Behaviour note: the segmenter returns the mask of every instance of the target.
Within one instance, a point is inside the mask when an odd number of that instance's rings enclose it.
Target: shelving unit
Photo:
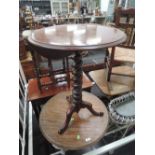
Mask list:
[[[67,0],[51,0],[51,5],[52,15],[55,15],[59,13],[63,14],[67,14],[68,12],[68,7],[69,1]]]
[[[32,6],[32,9],[33,11],[36,15],[51,14],[51,9],[50,0],[34,0],[30,1],[26,0],[23,0],[19,2],[20,6],[26,6],[24,5]]]

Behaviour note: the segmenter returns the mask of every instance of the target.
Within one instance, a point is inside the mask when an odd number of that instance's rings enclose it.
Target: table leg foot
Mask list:
[[[98,116],[103,116],[105,114],[102,112],[96,112],[93,108],[91,103],[83,101],[82,104],[82,108],[87,108],[93,115]]]
[[[73,105],[71,105],[68,110],[66,114],[66,119],[64,124],[62,128],[58,130],[59,135],[60,134],[63,134],[68,127],[70,121],[73,113],[76,111],[76,107]]]
[[[74,112],[77,112],[78,113],[81,108],[87,108],[93,115],[98,116],[102,116],[105,114],[102,112],[96,112],[93,108],[91,103],[83,101],[82,104],[79,104],[75,105],[72,103],[70,102],[72,102],[72,98],[71,96],[67,96],[66,99],[71,105],[70,106],[66,114],[66,119],[64,124],[62,128],[58,130],[59,135],[60,134],[63,134],[66,130],[67,129],[72,116]]]

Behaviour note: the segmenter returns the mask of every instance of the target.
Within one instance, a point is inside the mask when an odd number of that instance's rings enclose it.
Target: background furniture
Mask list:
[[[48,88],[49,85],[54,85],[58,87],[64,85],[68,85],[66,86],[70,87],[70,73],[68,61],[68,57],[63,58],[61,61],[62,65],[61,64],[61,68],[56,68],[58,69],[53,68],[53,64],[52,59],[51,57],[48,58],[48,62],[47,73],[43,73],[40,68],[39,60],[37,58],[39,57],[37,57],[38,55],[36,51],[32,48],[30,49],[33,57],[33,60],[35,67],[36,74],[38,85],[39,90],[42,92],[42,89],[47,88]]]
[[[117,28],[119,28],[124,31],[127,35],[127,39],[125,43],[121,44],[121,46],[129,48],[134,48],[135,44],[135,9],[133,8],[124,9],[120,7],[117,7],[115,11],[115,15],[114,22],[113,26]]]
[[[90,77],[92,78],[103,94],[105,94],[107,98],[112,98],[118,95],[120,95],[127,92],[134,90],[134,77],[123,76],[119,75],[112,75],[110,81],[107,81],[107,70],[105,69],[99,69],[101,70],[96,70],[89,72]]]
[[[134,61],[134,50],[125,48],[121,48],[117,47],[114,46],[114,47],[108,49],[106,54],[107,54],[105,61],[106,65],[106,68],[89,72],[90,77],[95,81],[98,86],[102,91],[104,93],[108,96],[112,96],[119,95],[126,92],[130,91],[134,89],[134,69],[132,65],[133,65]],[[121,42],[121,46],[123,45]],[[116,45],[119,46],[120,44]]]
[[[135,58],[134,60],[135,54],[135,49],[134,51],[135,41],[135,9],[131,8],[127,9],[123,9],[120,7],[118,7],[115,11],[115,22],[113,26],[122,30],[127,34],[127,38],[125,42],[123,44],[119,45],[122,48],[118,47],[113,47],[107,55],[109,55],[111,56],[107,56],[106,62],[107,72],[107,80],[110,81],[111,75],[112,74],[124,76],[130,76],[134,77],[135,73],[134,72],[134,68],[133,64],[135,63]],[[117,61],[117,62],[121,62],[122,65],[117,67],[114,67],[114,63]]]
[[[135,62],[135,50],[130,48],[116,47],[113,49],[109,49],[109,55],[106,61],[107,64],[108,62],[108,65],[106,65],[108,70],[107,80],[110,81],[111,74],[119,75],[124,76],[129,76],[134,77],[135,75],[135,70],[134,66]],[[115,64],[120,64],[116,66],[115,65]]]
[[[106,53],[106,49],[102,49],[98,50],[94,50],[90,51],[89,52],[86,56],[83,57],[83,65],[82,63],[83,71],[85,72],[89,72],[93,70],[105,68],[105,61]],[[32,78],[36,78],[34,63],[33,58],[32,60],[32,56],[30,52],[31,51],[27,51],[27,58],[22,60],[21,63],[26,77],[27,81],[31,79]],[[47,67],[48,69],[48,63],[47,59],[41,59],[39,62],[42,72],[46,74],[46,73],[48,73]],[[55,60],[54,62],[54,66],[57,68],[61,68],[62,64],[62,60]],[[69,68],[71,68],[72,61],[73,60],[69,59]]]
[[[50,0],[40,0],[38,1],[34,0],[30,1],[26,0],[20,0],[19,3],[20,7],[27,6],[25,5],[30,6],[31,6],[33,11],[36,15],[40,15],[51,14]]]
[[[55,15],[60,13],[64,15],[67,14],[68,14],[68,13],[69,7],[68,9],[69,3],[68,5],[69,0],[62,0],[56,1],[58,0],[52,0],[51,3],[52,16],[53,15]]]

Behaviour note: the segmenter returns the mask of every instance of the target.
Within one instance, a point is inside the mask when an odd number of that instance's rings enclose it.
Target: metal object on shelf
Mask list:
[[[135,108],[134,110],[135,104],[135,97],[134,92],[130,92],[130,93],[123,95],[112,100],[111,101],[109,105],[109,107],[110,115],[113,121],[119,124],[130,124],[134,123],[135,119]]]

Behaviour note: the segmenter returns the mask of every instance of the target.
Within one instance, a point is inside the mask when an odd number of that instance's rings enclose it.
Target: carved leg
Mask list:
[[[87,108],[93,115],[98,116],[103,116],[105,114],[102,112],[97,112],[92,108],[92,104],[88,102],[83,101],[82,106],[82,108]]]
[[[60,129],[59,129],[58,133],[61,134],[63,134],[68,127],[70,121],[72,116],[73,112],[75,112],[76,107],[73,105],[71,105],[71,108],[70,106],[66,114],[66,119],[64,124],[62,128]]]
[[[103,116],[103,112],[97,112],[93,109],[91,104],[87,102],[82,101],[82,58],[80,53],[78,52],[76,52],[74,59],[75,64],[73,66],[73,87],[72,94],[71,96],[67,96],[66,99],[70,105],[70,106],[66,114],[66,118],[65,122],[63,126],[58,132],[59,134],[63,134],[64,133],[68,126],[73,113],[76,112],[78,113],[81,108],[87,108],[90,112],[96,116]]]

